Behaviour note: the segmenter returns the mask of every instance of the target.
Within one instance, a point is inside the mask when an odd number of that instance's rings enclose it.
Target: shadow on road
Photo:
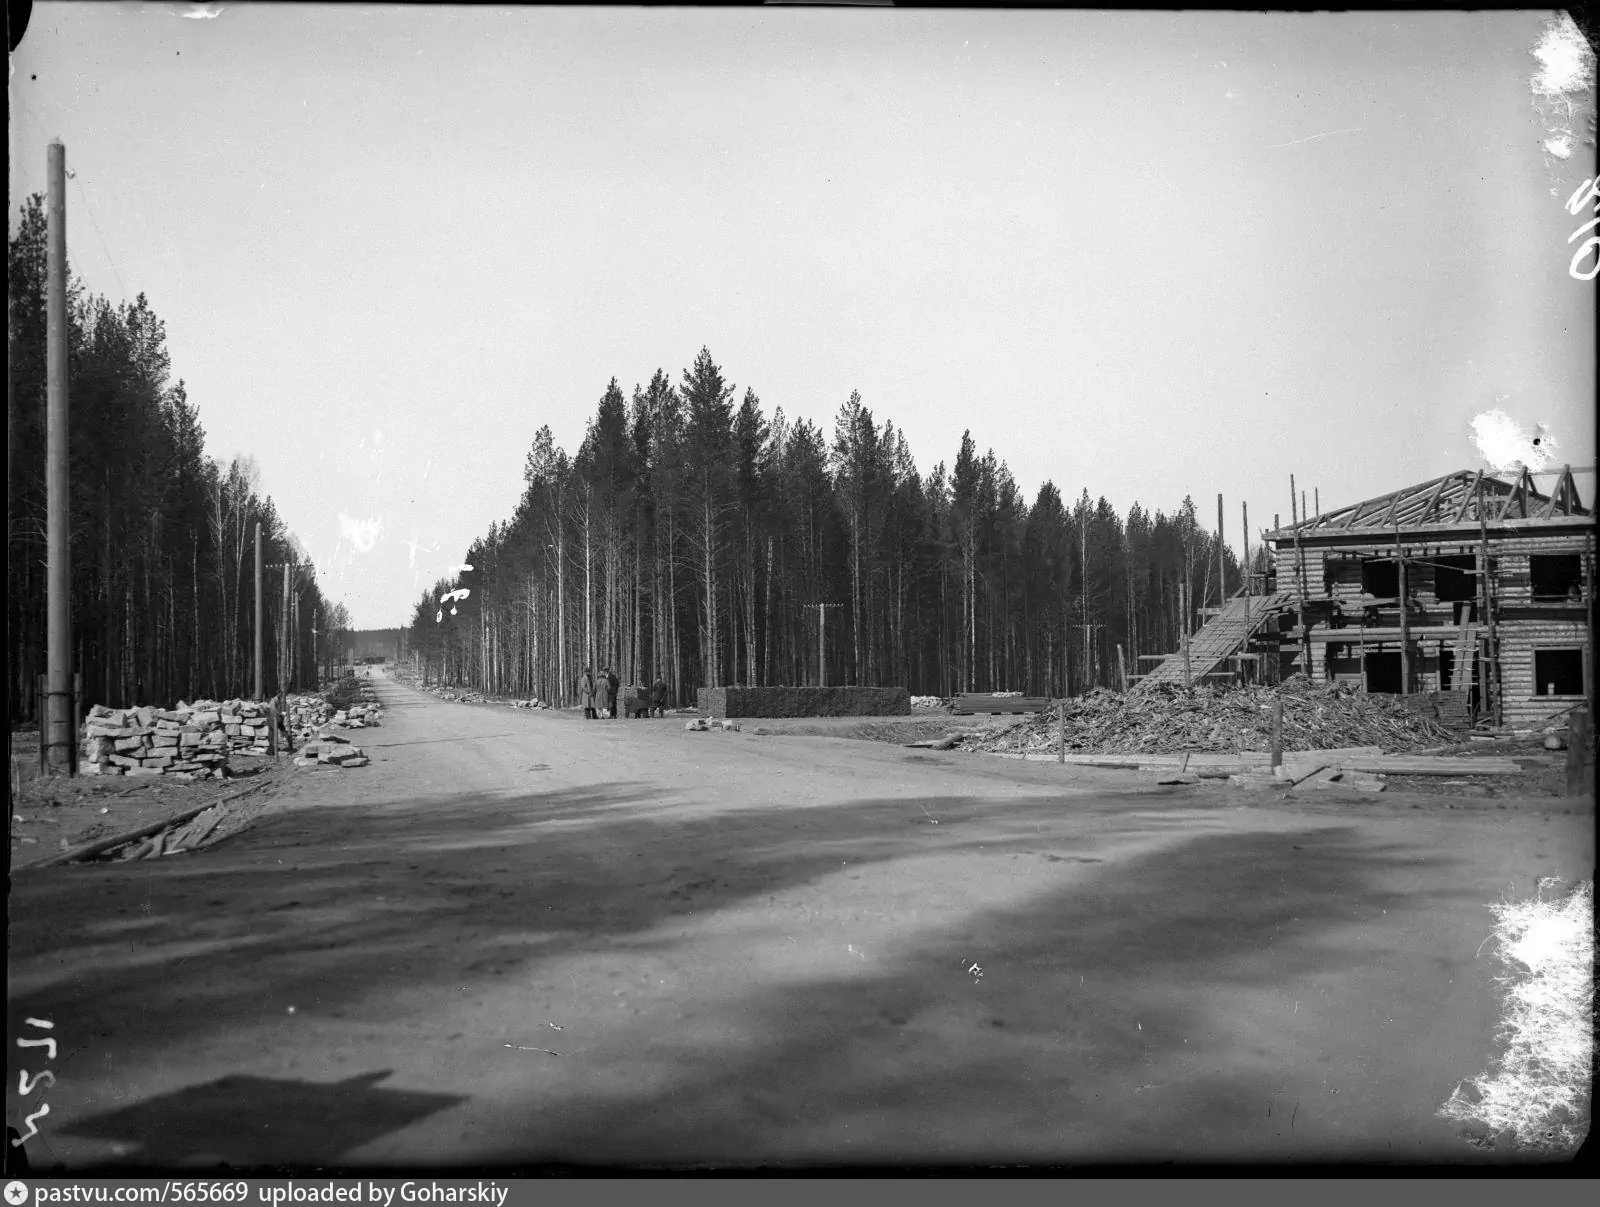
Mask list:
[[[233,1075],[76,1122],[62,1129],[68,1134],[114,1142],[128,1150],[125,1161],[167,1167],[199,1162],[251,1167],[265,1165],[299,1167],[328,1164],[352,1147],[410,1125],[466,1100],[462,1095],[396,1090],[378,1085],[391,1073],[388,1069],[327,1083]]]
[[[852,875],[869,884],[906,861],[961,855],[971,877],[1016,877],[1000,906],[951,905],[952,884],[901,878],[887,895],[906,940],[893,951],[855,952],[780,985],[748,980],[718,1006],[719,1027],[652,1035],[652,1061],[672,1070],[667,1084],[560,1097],[535,1095],[509,1106],[505,1134],[530,1137],[495,1150],[502,1160],[688,1160],[735,1151],[769,1154],[823,1135],[861,1138],[836,1149],[839,1160],[1031,1156],[1101,1144],[1121,1154],[1235,1141],[1260,1113],[1237,1063],[1272,1053],[1202,1059],[1207,1035],[1238,1030],[1216,1014],[1218,991],[1274,987],[1299,976],[1414,975],[1413,955],[1350,940],[1351,929],[1378,914],[1481,907],[1478,894],[1439,851],[1427,853],[1431,888],[1416,880],[1417,850],[1372,842],[1351,826],[1228,830],[1133,794],[1066,803],[953,796],[691,812],[646,784],[618,783],[581,791],[425,800],[284,814],[200,857],[82,869],[17,881],[12,906],[12,1018],[49,1011],[63,1032],[112,1044],[123,1068],[286,1010],[377,1026],[403,1017],[401,994],[523,977],[562,957],[671,955],[686,920],[730,911],[776,909],[779,893]],[[150,1158],[223,1151],[234,1164],[327,1161],[461,1099],[382,1090],[369,1078],[328,1085],[231,1077],[70,1125],[74,1133],[143,1144]],[[788,930],[850,941],[850,905],[812,921],[771,921],[774,943]],[[308,1123],[286,1122],[303,1098]]]

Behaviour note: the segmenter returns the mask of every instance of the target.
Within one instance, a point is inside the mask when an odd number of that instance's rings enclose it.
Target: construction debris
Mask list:
[[[702,732],[718,730],[736,732],[740,731],[740,725],[735,721],[719,718],[699,718],[686,723],[685,728],[687,732]]]
[[[182,703],[170,710],[147,707],[115,710],[98,705],[91,707],[81,735],[80,772],[90,775],[171,776],[182,779],[225,776],[230,753],[269,754],[271,713],[267,703],[236,700]]]
[[[1437,723],[1408,711],[1395,697],[1369,693],[1341,684],[1318,684],[1296,675],[1276,688],[1259,686],[1229,687],[1200,686],[1189,691],[1163,683],[1148,683],[1141,692],[1125,694],[1100,690],[1059,703],[1064,712],[1064,749],[1075,752],[1144,754],[1194,752],[1258,752],[1272,749],[1274,700],[1282,698],[1282,748],[1300,750],[1348,748],[1354,743],[1375,746],[1385,753],[1410,751],[1447,742],[1452,735]],[[1057,712],[1035,715],[966,743],[966,749],[1022,753],[1057,749]]]
[[[335,734],[324,734],[317,740],[310,741],[301,746],[294,761],[297,767],[331,767],[341,769],[367,766],[370,762],[361,748],[350,743],[348,739]]]
[[[287,715],[290,731],[298,741],[313,739],[321,731],[331,727],[344,729],[377,727],[381,725],[383,709],[368,689],[363,692],[361,701],[342,710],[336,708],[321,696],[305,695],[291,695],[287,697]]]

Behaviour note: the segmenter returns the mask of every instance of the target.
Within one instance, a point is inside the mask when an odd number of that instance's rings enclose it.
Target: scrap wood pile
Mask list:
[[[182,779],[225,776],[230,753],[269,754],[270,713],[265,703],[235,699],[221,702],[204,700],[189,704],[181,702],[172,710],[151,708],[112,709],[99,705],[92,707],[83,727],[80,766],[83,774],[144,776],[169,775]]]
[[[1450,741],[1450,732],[1436,722],[1407,710],[1396,697],[1367,693],[1347,685],[1314,683],[1296,675],[1276,689],[1258,686],[1199,686],[1188,692],[1176,685],[1153,683],[1137,694],[1122,694],[1099,690],[1065,701],[1065,746],[1068,751],[1094,754],[1270,751],[1275,697],[1282,696],[1282,748],[1293,750],[1337,749],[1355,746],[1377,746],[1387,753],[1414,751]],[[966,748],[990,752],[1022,753],[1056,749],[1057,721],[1054,709],[966,743]]]

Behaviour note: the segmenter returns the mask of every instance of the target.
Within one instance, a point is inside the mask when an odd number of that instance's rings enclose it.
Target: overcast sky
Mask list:
[[[1007,463],[1030,502],[1041,483],[1171,512],[1191,493],[1208,528],[1224,493],[1229,544],[1239,548],[1241,499],[1256,529],[1289,512],[1289,473],[1330,508],[1479,463],[1468,422],[1496,405],[1524,424],[1543,423],[1572,464],[1594,465],[1594,285],[1573,279],[1569,195],[1594,171],[1592,146],[1559,155],[1563,111],[1533,88],[1548,13],[1243,14],[749,9],[663,10],[232,5],[195,20],[187,5],[39,4],[11,67],[11,229],[23,196],[44,189],[47,138],[67,144],[69,259],[92,291],[117,299],[147,293],[216,456],[255,455],[267,490],[362,628],[405,624],[421,592],[518,500],[524,454],[541,423],[571,452],[611,376],[630,389],[663,366],[676,382],[704,343],[740,391],[826,426],[851,391],[906,432],[920,470],[953,460],[964,428]]]

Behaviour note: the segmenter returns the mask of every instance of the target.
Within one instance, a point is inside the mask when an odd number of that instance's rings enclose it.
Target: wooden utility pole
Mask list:
[[[1241,501],[1244,566],[1243,580],[1245,597],[1244,614],[1244,642],[1242,652],[1248,652],[1251,629],[1251,595],[1253,590],[1249,546],[1248,506],[1247,502]]]
[[[262,560],[262,526],[258,519],[255,529],[255,610],[253,699],[259,701],[263,699],[263,654],[264,648],[262,623],[263,619]]]
[[[1180,585],[1181,636],[1184,671],[1185,690],[1191,689],[1192,685],[1189,640],[1189,586],[1186,578]]]
[[[290,577],[293,567],[287,563],[282,565],[283,579],[281,626],[282,637],[279,652],[278,695],[283,694],[287,689],[286,680],[292,669],[292,636],[290,628]]]
[[[815,607],[819,610],[819,686],[826,687],[826,656],[825,625],[826,609],[844,606],[838,603],[816,603],[806,606]]]
[[[1498,728],[1503,722],[1503,680],[1497,639],[1494,579],[1490,564],[1484,496],[1480,479],[1478,484],[1476,504],[1480,523],[1480,573],[1483,586],[1484,618],[1487,624],[1488,675],[1484,676],[1482,682],[1491,693],[1492,723]]]
[[[568,696],[565,667],[564,580],[563,574],[564,560],[562,548],[555,544],[547,543],[546,548],[556,551],[557,569],[557,643],[558,665],[558,707],[565,707]]]
[[[48,144],[47,203],[47,435],[46,463],[47,519],[47,680],[40,748],[45,751],[51,772],[69,772],[75,737],[71,727],[72,697],[70,573],[68,346],[65,181],[65,147],[58,139]]]
[[[1301,659],[1301,672],[1309,680],[1311,676],[1309,634],[1305,616],[1305,597],[1307,592],[1304,570],[1304,560],[1299,538],[1297,502],[1294,477],[1291,473],[1291,518],[1296,568],[1295,574],[1297,623],[1300,629]]]
[[[1218,516],[1217,539],[1217,576],[1219,595],[1218,600],[1219,608],[1226,604],[1224,568],[1224,509],[1223,496],[1220,492],[1217,497]]]
[[[1407,576],[1406,563],[1401,543],[1400,523],[1397,515],[1395,521],[1395,534],[1400,614],[1401,646],[1401,696],[1410,695],[1411,671],[1411,654],[1407,591]]]

